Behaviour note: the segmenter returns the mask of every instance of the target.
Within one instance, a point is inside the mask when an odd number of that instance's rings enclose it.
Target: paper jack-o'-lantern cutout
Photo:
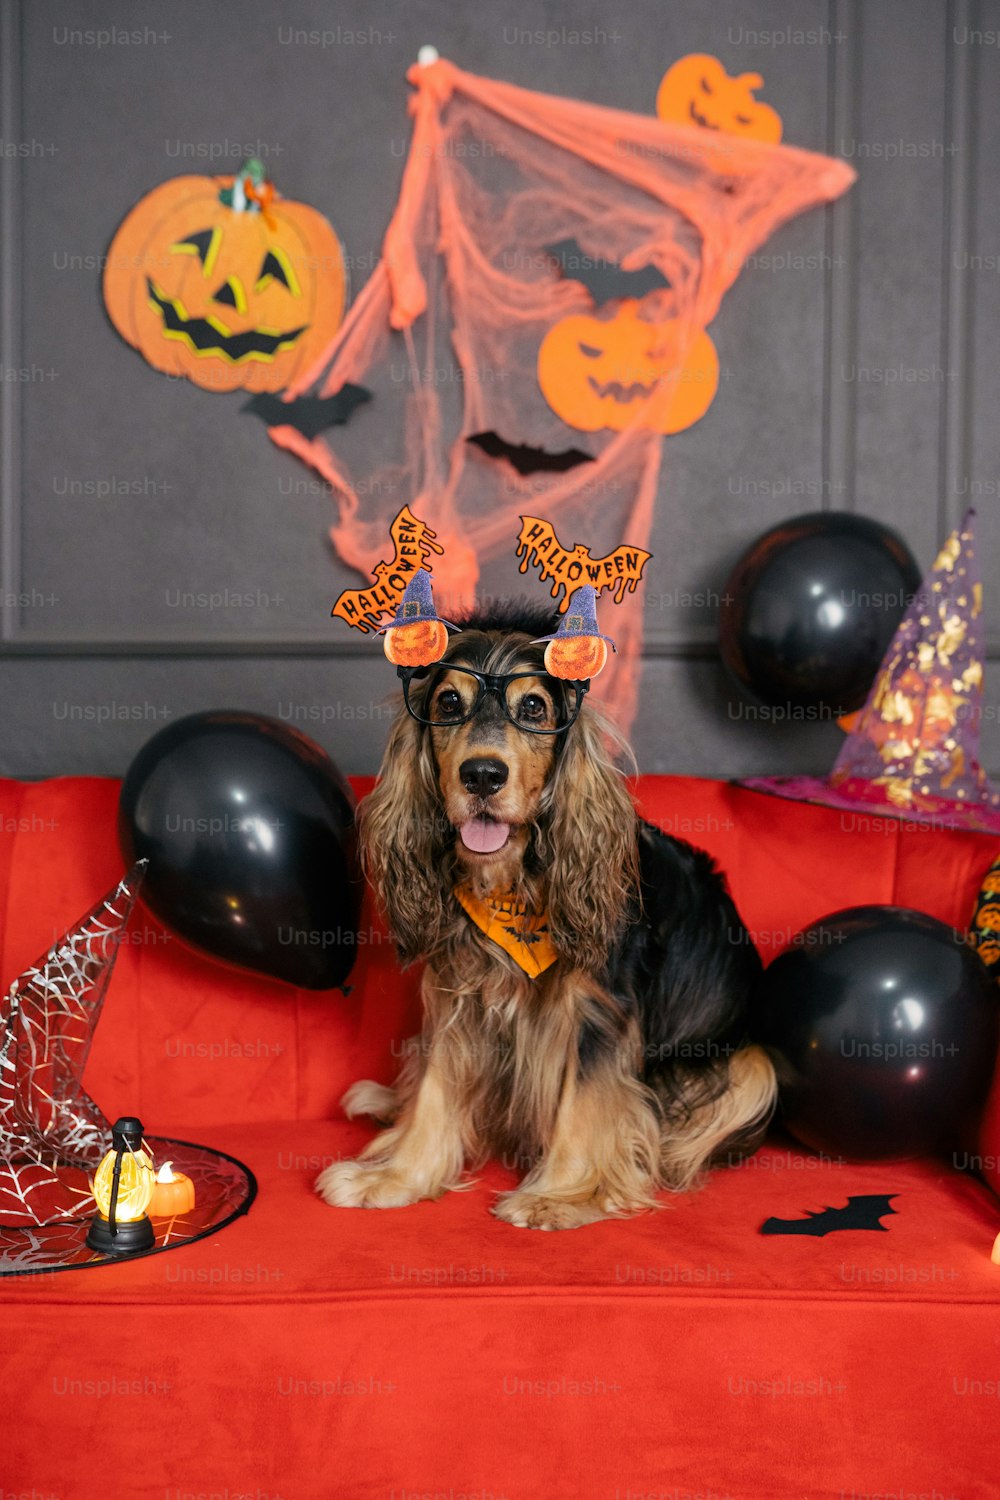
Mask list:
[[[659,118],[670,123],[698,126],[709,130],[777,144],[782,138],[782,119],[773,108],[755,98],[755,91],[763,87],[764,81],[760,74],[752,73],[730,76],[717,58],[704,54],[690,54],[676,61],[663,77],[657,95],[656,108]]]
[[[608,429],[619,431],[641,426],[667,435],[687,429],[704,415],[717,392],[719,377],[718,356],[711,338],[703,329],[693,332],[676,321],[649,322],[640,316],[638,299],[627,299],[615,305],[611,318],[577,314],[561,319],[546,333],[538,355],[538,382],[548,405],[567,425],[586,432]]]
[[[277,197],[259,162],[250,162],[236,178],[181,176],[161,184],[144,197],[123,220],[109,248],[103,286],[105,305],[116,330],[156,369],[214,391],[278,391],[289,385],[324,347],[342,320],[347,291],[342,246],[331,226],[313,207]]]

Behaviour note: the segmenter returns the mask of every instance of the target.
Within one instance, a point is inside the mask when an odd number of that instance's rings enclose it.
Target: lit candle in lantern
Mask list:
[[[98,1211],[91,1222],[86,1241],[89,1247],[108,1255],[127,1255],[152,1248],[156,1240],[147,1211],[152,1196],[154,1175],[152,1159],[144,1147],[141,1121],[133,1117],[121,1117],[112,1127],[112,1146],[100,1163],[93,1179],[92,1192]]]
[[[172,1162],[168,1161],[157,1172],[153,1186],[150,1213],[155,1217],[175,1217],[188,1212],[195,1207],[195,1189],[192,1180],[183,1174],[172,1171]]]

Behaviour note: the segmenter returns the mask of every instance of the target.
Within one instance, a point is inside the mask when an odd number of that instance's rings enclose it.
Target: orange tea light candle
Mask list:
[[[188,1212],[195,1207],[195,1191],[193,1181],[188,1176],[172,1171],[172,1162],[168,1161],[157,1171],[149,1211],[152,1217],[175,1217]]]

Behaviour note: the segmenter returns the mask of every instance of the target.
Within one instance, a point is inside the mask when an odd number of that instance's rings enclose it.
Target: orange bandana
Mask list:
[[[484,900],[475,895],[468,887],[459,886],[454,889],[455,896],[472,921],[493,942],[502,948],[531,978],[536,978],[559,957],[550,937],[547,913],[536,915],[529,914],[524,903],[514,899],[511,892],[495,894]]]

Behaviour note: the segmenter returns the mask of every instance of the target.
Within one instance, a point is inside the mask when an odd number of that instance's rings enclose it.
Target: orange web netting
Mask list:
[[[434,564],[435,598],[445,617],[474,594],[511,594],[522,581],[511,576],[520,514],[544,515],[567,546],[583,541],[599,556],[621,542],[647,547],[658,483],[661,435],[636,421],[622,430],[577,431],[560,420],[541,394],[536,369],[541,339],[558,319],[596,310],[587,287],[545,249],[575,239],[583,256],[630,271],[655,266],[666,283],[642,296],[638,315],[652,322],[676,320],[678,357],[713,317],[744,261],[784,219],[841,194],[855,178],[848,164],[820,155],[550,96],[478,77],[440,60],[409,69],[413,131],[398,201],[377,266],[327,350],[285,395],[333,395],[347,382],[365,385],[374,397],[326,437],[308,438],[290,425],[269,429],[273,441],[304,458],[331,486],[339,514],[330,535],[342,560],[366,575],[388,550],[388,524],[404,502],[435,529],[446,551]],[[603,628],[617,639],[620,655],[596,687],[606,706],[626,729],[631,723],[642,640],[642,595],[627,594],[622,606],[604,610]],[[553,454],[576,449],[594,459],[563,470],[521,473],[467,439],[484,431]]]

